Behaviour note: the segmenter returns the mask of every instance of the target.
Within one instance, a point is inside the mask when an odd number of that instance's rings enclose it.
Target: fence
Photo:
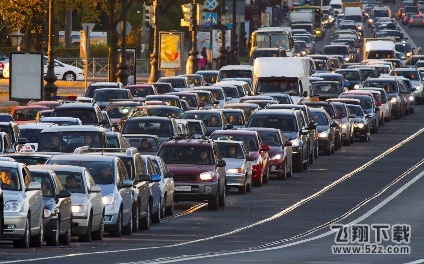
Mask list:
[[[108,58],[88,58],[88,77],[96,77],[107,76],[108,72]],[[150,60],[144,59],[136,59],[136,71],[137,75],[150,73]],[[83,60],[80,58],[57,58],[57,60],[62,62],[68,64],[84,69],[85,65]]]

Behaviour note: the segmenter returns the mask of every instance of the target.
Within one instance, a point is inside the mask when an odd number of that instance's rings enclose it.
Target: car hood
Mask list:
[[[390,98],[391,97],[397,97],[398,95],[398,93],[388,93],[388,97]]]
[[[44,208],[49,210],[52,211],[56,208],[57,204],[54,198],[52,197],[43,197],[43,200]]]
[[[183,174],[198,175],[204,172],[213,171],[215,170],[215,165],[207,165],[187,164],[168,164],[168,169],[171,171],[176,175]]]
[[[82,193],[72,193],[71,196],[71,201],[72,205],[84,205],[86,203],[87,199],[87,195]]]
[[[354,123],[360,123],[361,122],[366,123],[366,119],[365,121],[364,117],[357,117],[353,119],[354,121]]]
[[[244,163],[244,159],[228,158],[224,158],[222,159],[226,161],[226,169],[233,168],[242,168]]]
[[[283,151],[281,147],[279,146],[270,146],[270,150],[268,152],[269,156],[271,157],[277,154],[282,153],[283,153]]]
[[[325,132],[323,131],[327,132],[329,130],[329,126],[327,125],[318,125],[317,127],[317,131],[320,132]]]
[[[23,199],[22,194],[22,193],[23,192],[19,191],[3,190],[3,198],[4,202],[9,201],[21,201]]]
[[[113,193],[115,186],[115,184],[109,184],[105,185],[101,184],[96,185],[99,186],[101,188],[101,192],[102,196],[104,196],[108,194]]]
[[[295,139],[299,137],[298,134],[298,132],[287,132],[283,133],[286,138],[286,140],[290,141],[291,140]]]

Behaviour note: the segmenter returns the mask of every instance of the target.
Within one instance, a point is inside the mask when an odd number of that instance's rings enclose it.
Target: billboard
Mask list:
[[[182,57],[184,49],[183,48],[183,32],[160,32],[159,37],[160,42],[159,47],[160,47],[159,52],[159,70],[182,70]]]
[[[93,45],[107,45],[107,32],[91,32],[90,35],[90,44]],[[81,39],[80,31],[72,31],[72,45],[80,45]],[[59,46],[65,46],[65,31],[59,31]]]

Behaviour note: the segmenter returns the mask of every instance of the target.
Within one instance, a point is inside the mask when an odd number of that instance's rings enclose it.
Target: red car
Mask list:
[[[131,90],[130,91],[134,98],[143,99],[147,97],[145,96],[152,95],[157,95],[159,94],[154,86],[149,84],[136,84],[132,85],[129,85],[124,88]]]
[[[46,106],[53,110],[62,102],[56,101],[31,101],[27,103],[27,106]]]
[[[50,108],[46,106],[40,105],[30,105],[28,106],[17,106],[13,108],[12,112],[12,116],[15,121],[17,124],[28,123],[35,123],[36,121],[37,114],[39,111],[46,110],[50,110]]]
[[[264,144],[258,132],[254,131],[236,130],[217,130],[210,135],[210,138],[214,140],[230,140],[243,141],[248,149],[249,155],[253,158],[252,167],[253,170],[252,175],[252,180],[257,186],[261,186],[263,182],[267,183],[269,179],[269,154],[270,146]]]

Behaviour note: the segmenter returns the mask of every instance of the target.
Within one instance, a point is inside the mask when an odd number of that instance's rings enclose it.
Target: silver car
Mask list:
[[[74,154],[72,155],[57,155],[52,157],[47,163],[48,164],[71,165],[85,167],[87,168],[94,180],[95,184],[101,188],[102,199],[105,206],[104,219],[104,225],[110,236],[119,237],[119,236],[132,233],[133,218],[132,213],[133,198],[131,190],[133,183],[129,178],[127,171],[123,162],[120,158],[111,156],[88,155],[82,154]]]
[[[41,189],[41,184],[35,181],[27,167],[21,163],[2,161],[0,162],[1,188],[3,189],[4,209],[4,231],[2,239],[7,240],[13,240],[14,247],[27,248],[31,246],[41,247],[43,245],[44,237],[43,217],[44,209],[43,199]]]
[[[347,146],[354,143],[354,118],[357,117],[353,114],[351,115],[345,103],[337,102],[333,102],[334,105],[338,113],[337,112],[336,118],[339,122],[340,125],[341,123],[341,141]]]
[[[249,153],[244,143],[240,141],[224,140],[215,140],[219,148],[224,161],[226,162],[226,169],[227,187],[236,187],[239,189],[239,193],[244,194],[251,191],[252,181],[252,164],[253,158],[249,156]]]
[[[424,27],[424,16],[419,14],[415,14],[417,15],[412,15],[409,19],[408,27],[410,28],[413,27]]]
[[[384,122],[386,122],[391,121],[392,111],[392,105],[390,101],[387,93],[385,89],[383,88],[365,87],[364,88],[360,88],[359,90],[372,91],[378,91],[380,92],[381,100],[381,104],[385,106],[384,108],[385,110],[385,118]]]
[[[72,235],[79,236],[79,240],[82,242],[88,242],[92,239],[97,240],[103,240],[104,224],[104,205],[102,199],[101,191],[100,187],[96,186],[94,181],[89,171],[83,167],[64,165],[37,165],[30,168],[39,169],[50,170],[54,171],[65,189],[71,192],[72,216]]]
[[[161,158],[157,156],[150,156],[153,166],[155,170],[155,174],[161,176],[161,181],[159,182],[162,196],[162,201],[164,201],[165,211],[164,209],[165,215],[173,215],[174,209],[174,194],[175,186],[173,177],[173,173],[169,171],[167,166]]]

